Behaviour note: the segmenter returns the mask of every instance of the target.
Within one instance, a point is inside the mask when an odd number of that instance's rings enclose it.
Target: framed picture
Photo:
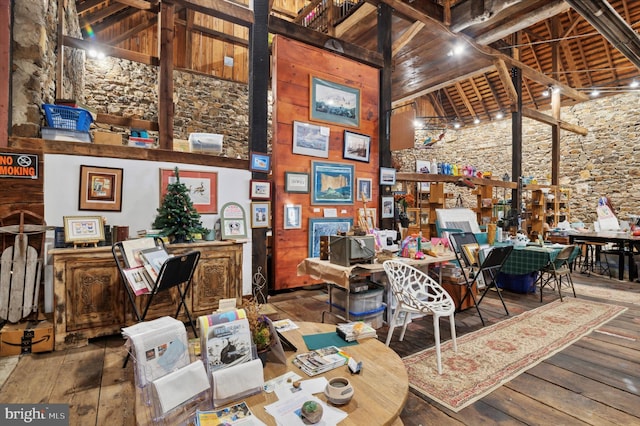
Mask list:
[[[179,170],[179,174],[180,182],[184,184],[188,189],[191,200],[196,211],[201,214],[218,213],[217,202],[217,186],[218,176],[217,172],[185,170]],[[162,201],[167,192],[168,185],[176,182],[175,173],[173,169],[160,169],[160,203]]]
[[[381,217],[384,218],[394,218],[394,197],[392,196],[383,196],[381,198],[382,212]]]
[[[314,76],[310,76],[310,119],[312,120],[331,123],[345,126],[360,127],[360,90],[356,88],[329,81]]]
[[[330,129],[331,128],[297,121],[294,121],[293,130],[293,153],[298,154],[311,156],[328,158],[329,154],[329,145]]]
[[[270,227],[270,202],[251,202],[251,228],[266,228]]]
[[[271,197],[271,182],[266,180],[256,180],[252,179],[250,182],[250,198],[253,200],[257,199],[260,200],[269,200]]]
[[[284,229],[301,229],[302,213],[302,209],[301,205],[286,204],[284,207]]]
[[[420,220],[420,209],[418,208],[407,208],[406,210],[406,214],[409,220],[409,226],[419,226]]]
[[[396,170],[393,168],[389,168],[381,167],[380,170],[380,185],[394,185],[396,182]]]
[[[370,154],[370,144],[371,138],[369,136],[345,130],[344,133],[344,143],[343,158],[348,159],[365,162],[369,162]]]
[[[356,201],[362,201],[369,202],[372,198],[372,179],[366,178],[357,178],[357,194]]]
[[[320,253],[320,237],[323,236],[337,235],[338,232],[348,232],[351,228],[354,221],[350,218],[309,218],[309,240],[308,253],[309,257],[319,257]]]
[[[358,224],[366,223],[366,230],[372,230],[377,227],[377,218],[376,209],[367,207],[368,208],[358,208]]]
[[[247,238],[246,221],[245,212],[241,205],[234,202],[230,202],[223,205],[221,209],[221,233],[222,239],[236,239]]]
[[[354,200],[354,193],[353,189],[354,177],[354,166],[349,164],[312,161],[312,177],[313,175],[311,204],[353,204]]]
[[[294,193],[309,193],[309,173],[291,172],[285,172],[285,192]]]
[[[266,154],[261,153],[251,152],[250,157],[250,170],[258,172],[269,173],[270,169],[270,156]]]
[[[111,168],[81,165],[80,168],[80,183],[79,210],[110,211],[122,211],[123,168]]]
[[[102,241],[105,239],[104,232],[104,225],[102,216],[63,216],[64,221],[65,243],[81,243]]]

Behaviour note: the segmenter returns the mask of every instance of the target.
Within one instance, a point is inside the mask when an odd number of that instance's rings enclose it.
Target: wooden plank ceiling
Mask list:
[[[271,0],[270,30],[299,38],[318,39],[309,33],[309,27],[338,42],[344,52],[369,52],[374,59],[377,54],[377,5],[385,3],[393,9],[392,30],[393,52],[392,95],[394,108],[416,108],[418,115],[435,115],[467,125],[479,121],[496,120],[500,112],[506,116],[512,109],[515,94],[510,81],[510,69],[516,65],[523,70],[522,104],[525,108],[542,111],[549,109],[551,97],[545,94],[551,86],[560,89],[562,106],[589,99],[592,90],[598,88],[603,96],[628,91],[633,81],[640,82],[640,39],[637,32],[640,22],[640,0],[458,0],[423,1],[407,0],[374,0],[362,1],[334,0],[335,8],[322,7],[329,0]],[[202,0],[176,0],[176,27],[175,66],[245,83],[248,78],[248,40],[251,21],[239,12],[248,1]],[[151,56],[157,55],[157,27],[158,0],[77,0],[76,5],[85,38],[110,46]],[[315,25],[321,18],[327,18],[327,25]]]

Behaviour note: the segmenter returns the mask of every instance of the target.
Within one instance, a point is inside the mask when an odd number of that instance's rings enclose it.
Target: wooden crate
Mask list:
[[[445,277],[443,277],[442,287],[447,291],[452,298],[457,308],[459,305],[460,301],[464,298],[467,293],[467,286],[463,283],[459,283],[453,278],[448,279]],[[469,308],[474,306],[474,302],[472,297],[468,296],[465,300],[463,304],[460,309],[465,310]],[[472,288],[475,296],[478,294],[475,282]]]

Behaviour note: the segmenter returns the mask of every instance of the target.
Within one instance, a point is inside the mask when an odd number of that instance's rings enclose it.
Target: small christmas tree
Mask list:
[[[196,210],[190,198],[189,191],[185,184],[180,182],[179,171],[177,167],[174,170],[176,181],[167,185],[167,192],[163,199],[161,207],[157,209],[158,214],[154,221],[152,226],[156,229],[161,229],[163,234],[168,236],[173,237],[173,242],[178,242],[193,241],[193,234],[204,233],[206,231],[203,227],[200,219],[200,215]]]

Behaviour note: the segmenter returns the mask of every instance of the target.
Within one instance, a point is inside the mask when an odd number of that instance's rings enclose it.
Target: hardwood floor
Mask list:
[[[411,393],[401,416],[405,425],[549,424],[640,425],[640,304],[622,303],[628,310],[601,329],[590,334],[564,350],[527,371],[470,406],[456,413]],[[0,390],[0,400],[4,403],[70,403],[70,425],[135,425],[132,362],[123,370],[122,365],[125,354],[123,341],[118,335],[94,340],[86,347],[57,352],[22,356],[17,366]],[[321,313],[326,307],[327,295],[321,288],[281,293],[270,297],[270,301],[277,310],[279,317],[302,321],[320,321]],[[397,332],[390,346],[403,357],[433,345],[431,317],[410,323],[404,342],[398,342]],[[575,282],[593,286],[608,287],[640,294],[640,284],[573,273]],[[505,292],[503,296],[512,315],[540,306],[539,295]],[[480,329],[481,324],[475,308],[455,315],[458,336]],[[504,320],[506,316],[496,294],[490,294],[481,305],[483,314],[488,323]],[[443,318],[441,327],[443,340],[449,339],[448,325]],[[379,329],[379,340],[385,340],[387,328]],[[620,303],[579,295],[582,298],[611,303]],[[545,293],[545,303],[556,299],[553,295]]]

